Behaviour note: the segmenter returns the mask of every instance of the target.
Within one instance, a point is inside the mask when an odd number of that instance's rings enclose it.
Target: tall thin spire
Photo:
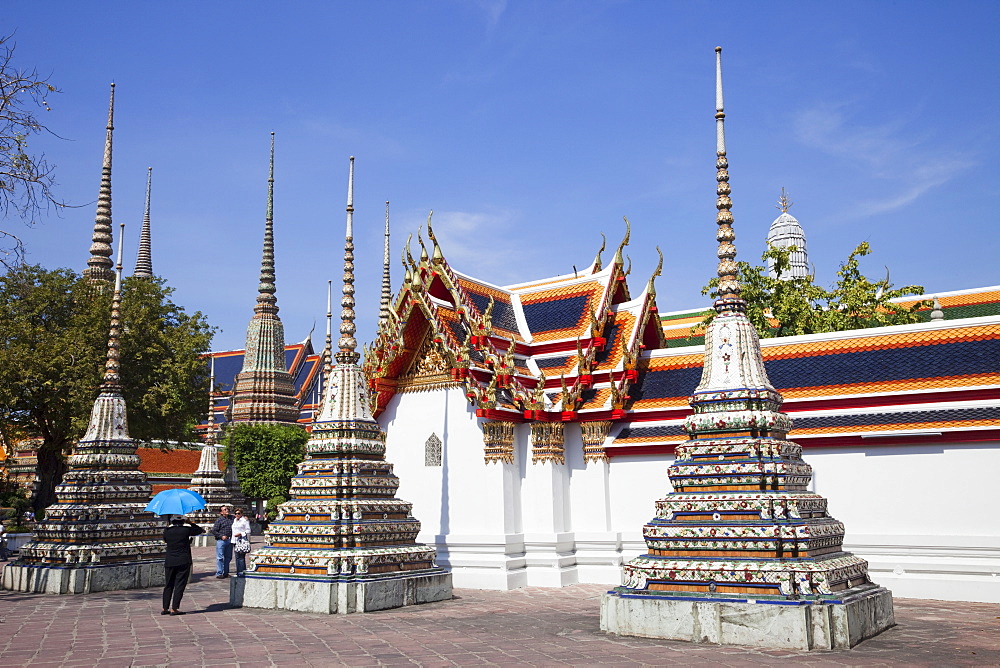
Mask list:
[[[255,312],[259,313],[264,312],[277,314],[278,310],[276,297],[274,253],[273,218],[274,157],[274,131],[271,135],[268,187],[266,211],[265,227],[258,297]]]
[[[323,359],[324,371],[332,362],[332,280],[328,280],[327,297],[326,332]]]
[[[148,167],[144,214],[140,240],[139,249],[135,266],[133,273],[133,277],[149,279],[153,277],[151,257],[150,216],[150,205],[151,183],[152,167]]]
[[[104,378],[102,385],[102,391],[112,391],[116,393],[121,393],[120,374],[120,354],[119,350],[121,293],[122,279],[122,252],[125,223],[121,223],[117,254],[117,259],[110,325],[107,357]]]
[[[114,102],[115,84],[111,82],[109,109],[101,179],[91,246],[87,269],[82,274],[93,283],[111,283],[114,278],[113,263],[111,259],[112,251],[112,213],[111,184]]]
[[[346,213],[346,223],[344,265],[344,280],[340,331],[341,336],[338,342],[339,350],[335,355],[337,362],[344,364],[356,364],[360,355],[356,352],[357,342],[354,336],[356,330],[354,305],[355,307],[354,293],[353,216],[354,156],[350,156],[350,166]]]
[[[794,204],[790,199],[783,186],[781,189],[781,194],[779,198],[778,203],[776,206],[782,213],[787,213],[789,208]]]
[[[386,201],[385,218],[384,245],[383,268],[380,305],[380,322],[388,320],[391,300],[390,261],[390,236],[389,213],[389,201]]]
[[[210,356],[210,385],[208,395],[209,400],[205,443],[207,445],[214,446],[216,441],[215,436],[215,400],[214,393],[215,371],[215,356]]]
[[[740,297],[741,287],[738,277],[738,267],[736,260],[735,232],[732,226],[733,222],[731,194],[726,153],[724,126],[725,115],[724,110],[721,56],[722,47],[716,47],[716,98],[717,172],[717,240],[719,244],[717,255],[719,259],[717,274],[719,278],[718,289],[718,298],[714,305],[717,312],[745,310],[745,304]]]

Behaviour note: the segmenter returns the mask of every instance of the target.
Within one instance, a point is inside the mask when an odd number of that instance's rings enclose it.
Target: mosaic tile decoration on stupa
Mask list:
[[[693,382],[683,384],[691,410],[681,423],[685,440],[675,447],[676,457],[667,472],[673,489],[655,503],[655,516],[642,527],[647,553],[631,559],[622,568],[622,584],[603,596],[601,629],[633,635],[689,638],[704,643],[705,632],[668,631],[667,614],[694,614],[695,624],[736,625],[764,630],[786,606],[883,600],[891,594],[869,581],[866,561],[843,550],[844,525],[827,514],[827,500],[808,490],[813,469],[801,459],[801,446],[787,439],[792,423],[783,410],[779,385],[770,380],[761,356],[757,332],[747,318],[738,278],[725,137],[721,69],[721,47],[716,47],[716,129],[718,294],[713,305],[716,315],[706,332],[702,366]],[[676,380],[662,376],[647,362],[644,375],[630,391],[636,405],[656,395],[673,394]],[[676,424],[638,424],[625,427],[624,439],[648,437],[631,433],[658,430],[668,439]],[[743,602],[747,608],[681,608],[671,602],[693,600],[703,604]],[[772,613],[763,613],[758,603],[779,603]],[[629,616],[622,624],[617,612]]]

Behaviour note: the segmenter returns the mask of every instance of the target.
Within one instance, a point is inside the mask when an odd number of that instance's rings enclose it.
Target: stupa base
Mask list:
[[[793,601],[706,600],[695,597],[675,597],[619,588],[602,595],[600,625],[602,630],[620,635],[659,638],[711,644],[755,646],[776,649],[848,649],[895,625],[891,592],[882,587],[870,584],[847,591],[839,601]]]
[[[452,599],[452,577],[450,572],[436,570],[429,573],[406,574],[368,579],[337,580],[331,579],[295,579],[293,575],[280,578],[255,575],[249,571],[243,578],[230,579],[230,604],[234,607],[246,607],[330,614],[344,614],[368,612]]]
[[[58,594],[79,594],[156,587],[162,587],[165,581],[164,562],[160,560],[101,565],[97,564],[84,566],[76,565],[60,567],[30,565],[10,563],[3,570],[2,589],[27,593]]]

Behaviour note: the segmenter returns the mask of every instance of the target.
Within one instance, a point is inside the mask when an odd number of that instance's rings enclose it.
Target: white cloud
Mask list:
[[[497,24],[507,5],[507,0],[477,0],[476,5],[485,12],[487,19],[489,29],[493,29]]]
[[[875,126],[850,122],[845,104],[817,106],[800,112],[793,117],[794,132],[798,141],[806,146],[834,156],[849,160],[857,166],[867,168],[868,176],[884,181],[884,196],[856,202],[848,213],[851,218],[863,217],[896,209],[912,203],[929,191],[948,182],[975,164],[972,156],[943,147],[932,146],[928,141],[910,132],[900,120]]]
[[[435,211],[432,220],[433,229],[449,265],[455,270],[498,285],[510,284],[524,279],[523,268],[529,260],[525,255],[527,250],[517,229],[521,213],[511,210],[500,210],[491,212],[453,211]],[[426,214],[409,214],[403,217],[402,229],[413,230],[420,226],[424,227],[421,233],[430,252],[431,248],[426,231]],[[411,248],[415,259],[421,250],[414,233]]]

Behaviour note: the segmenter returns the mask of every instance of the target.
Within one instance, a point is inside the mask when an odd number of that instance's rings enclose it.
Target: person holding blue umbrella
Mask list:
[[[164,530],[163,538],[166,543],[165,570],[165,583],[162,602],[163,608],[161,615],[176,616],[186,614],[178,609],[191,572],[193,561],[189,539],[204,532],[202,528],[186,519],[183,515],[174,515],[169,526]]]
[[[174,488],[161,491],[154,496],[144,509],[158,515],[184,515],[189,512],[205,508],[207,502],[200,494],[192,490],[184,488]]]

